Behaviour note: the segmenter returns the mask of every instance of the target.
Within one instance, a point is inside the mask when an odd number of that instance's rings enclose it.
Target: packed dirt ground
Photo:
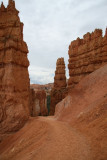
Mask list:
[[[35,118],[31,118],[28,122],[21,130],[7,138],[7,139],[0,144],[0,160],[38,160],[50,160],[48,159],[55,160],[106,160],[106,145],[106,132],[101,131],[103,132],[98,133],[98,130],[93,130],[93,127],[87,128],[90,126],[80,125],[78,122],[77,125],[76,129],[66,122],[62,122],[57,120],[53,117],[39,117]],[[99,127],[102,126],[100,122]],[[86,128],[83,127],[85,126]]]
[[[3,160],[38,160],[50,160],[48,159],[55,160],[87,160],[85,159],[90,160],[92,159],[90,143],[86,137],[66,123],[58,121],[51,117],[47,118],[41,117],[37,117],[39,118],[31,118],[24,128],[23,128],[18,132],[5,140],[0,146],[0,159]]]

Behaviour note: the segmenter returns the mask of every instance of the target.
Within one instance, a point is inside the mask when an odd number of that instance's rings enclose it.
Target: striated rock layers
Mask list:
[[[29,92],[30,86],[28,70],[29,62],[27,58],[28,49],[26,44],[23,40],[23,23],[21,23],[19,18],[18,15],[19,12],[15,9],[15,3],[13,0],[9,0],[9,3],[6,9],[3,4],[4,3],[1,4],[0,11],[0,134],[15,131],[22,127],[25,123],[29,116]]]
[[[30,110],[31,116],[35,117],[36,116],[44,116],[48,115],[47,104],[47,99],[46,92],[44,90],[40,90],[36,91],[32,88],[31,87],[30,99],[30,103],[31,101],[30,106]]]
[[[77,40],[72,41],[69,47],[69,53],[68,51],[69,57],[69,62],[68,66],[69,70],[69,75],[70,77],[68,81],[68,85],[69,87],[74,85],[78,83],[81,79],[90,73],[94,71],[99,68],[106,63],[107,63],[107,29],[104,37],[102,37],[102,30],[100,29],[96,29],[94,32],[85,34],[83,37],[83,39],[77,38]]]
[[[64,58],[60,58],[57,60],[56,67],[56,68],[54,80],[54,86],[51,92],[51,100],[50,111],[50,115],[53,115],[55,111],[55,105],[61,101],[67,94],[67,87],[66,89],[67,85],[65,73],[65,65]]]

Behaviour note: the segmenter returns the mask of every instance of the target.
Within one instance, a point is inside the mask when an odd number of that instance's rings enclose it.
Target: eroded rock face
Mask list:
[[[53,83],[48,83],[50,84],[43,84],[45,85],[37,84],[30,84],[30,87],[34,89],[35,91],[35,92],[39,90],[44,90],[46,93],[46,95],[50,95],[51,90],[53,87]]]
[[[30,100],[31,104],[30,105],[30,110],[31,116],[35,117],[36,116],[44,116],[48,115],[47,104],[47,99],[46,92],[43,90],[36,90],[36,91],[32,88],[31,87]]]
[[[26,44],[23,40],[23,23],[21,23],[18,14],[19,13],[16,9],[15,7],[15,3],[13,0],[9,0],[9,3],[6,9],[3,4],[4,3],[1,4],[0,11],[0,133],[3,133],[15,131],[19,129],[24,125],[27,120],[29,116],[29,92],[30,86],[28,70],[29,62],[27,57],[28,49]]]
[[[68,66],[69,70],[69,75],[70,77],[68,81],[68,85],[71,86],[75,85],[76,84],[84,77],[102,66],[107,63],[107,30],[106,28],[106,33],[104,37],[102,37],[102,30],[100,29],[96,29],[94,32],[85,34],[83,37],[83,39],[77,38],[77,40],[71,42],[71,43],[69,47],[69,53],[68,51],[69,57],[69,62]]]
[[[67,85],[65,71],[65,65],[64,58],[60,58],[57,60],[56,67],[56,68],[54,80],[54,86],[51,92],[51,100],[50,111],[50,115],[54,115],[55,109],[56,104],[60,102],[67,94],[67,87],[66,89]]]

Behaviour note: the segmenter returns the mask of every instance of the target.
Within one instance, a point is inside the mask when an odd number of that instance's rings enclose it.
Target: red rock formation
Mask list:
[[[60,102],[67,94],[67,90],[66,85],[67,87],[65,72],[65,67],[64,58],[60,58],[58,60],[57,59],[56,68],[54,80],[54,86],[51,92],[51,102],[50,111],[50,115],[53,115],[55,111],[55,108],[56,104]]]
[[[54,88],[61,88],[59,89],[64,88],[67,86],[65,72],[65,67],[64,58],[60,58],[57,60],[56,67],[56,68],[54,80]]]
[[[35,105],[36,103],[36,111],[37,113],[37,108],[38,106],[38,111],[39,111],[36,115],[46,116],[48,114],[47,107],[47,101],[46,92],[42,90],[43,91],[37,91],[36,94]],[[40,112],[39,110],[40,107]],[[34,114],[35,116],[35,111]]]
[[[36,91],[40,90],[44,90],[48,96],[49,95],[50,95],[51,90],[53,87],[53,83],[49,83],[49,84],[42,85],[38,84],[31,84],[30,87],[34,89]]]
[[[0,123],[0,133],[15,131],[22,127],[25,123],[29,116],[29,91],[30,87],[28,70],[29,62],[27,58],[28,49],[26,44],[23,40],[23,23],[21,23],[18,14],[19,13],[16,9],[15,7],[15,3],[13,0],[9,0],[9,3],[6,9],[3,4],[4,3],[1,4],[0,11]]]
[[[106,28],[106,33],[104,37],[102,37],[102,30],[98,29],[97,28],[94,32],[85,34],[83,37],[83,39],[77,38],[77,40],[71,42],[70,46],[69,47],[69,53],[68,51],[69,57],[69,62],[68,66],[69,70],[69,74],[70,78],[69,77],[68,84],[69,86],[73,86],[73,85],[78,83],[81,79],[90,73],[94,71],[99,68],[106,63],[107,63],[107,30]]]
[[[48,115],[47,106],[47,99],[46,92],[43,90],[36,90],[36,91],[32,88],[31,87],[30,99],[30,103],[31,101],[30,106],[30,110],[31,116],[35,116],[33,117],[38,116],[44,116]]]
[[[33,109],[35,105],[34,101],[35,103],[35,91],[31,86],[30,91],[30,114],[32,118],[33,116]]]

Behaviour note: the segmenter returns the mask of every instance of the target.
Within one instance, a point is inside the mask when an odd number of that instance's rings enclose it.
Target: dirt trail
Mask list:
[[[45,117],[41,117],[39,118],[31,119],[25,127],[5,141],[1,144],[0,145],[0,160],[28,160],[78,160],[92,160],[90,146],[88,140],[69,125],[67,123],[58,121],[51,117],[43,118]]]

